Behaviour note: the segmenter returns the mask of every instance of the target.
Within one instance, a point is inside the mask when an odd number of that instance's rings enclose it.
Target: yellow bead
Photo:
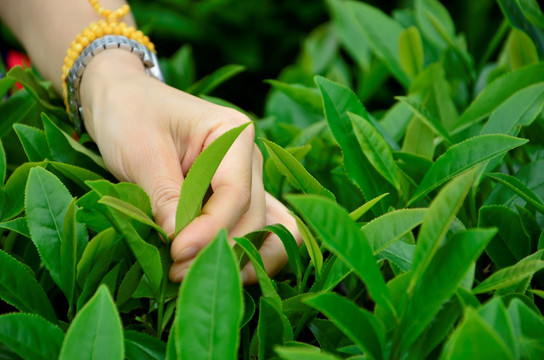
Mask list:
[[[86,37],[82,37],[81,41],[80,42],[81,45],[85,47],[89,45],[91,41]]]

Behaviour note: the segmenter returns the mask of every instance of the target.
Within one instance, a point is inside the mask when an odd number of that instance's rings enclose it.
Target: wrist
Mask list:
[[[134,54],[122,49],[109,49],[94,56],[86,68],[81,81],[79,90],[83,121],[86,128],[92,137],[94,132],[93,113],[93,109],[98,106],[106,100],[112,89],[117,85],[125,83],[129,79],[140,76],[147,76],[145,68],[140,58]]]

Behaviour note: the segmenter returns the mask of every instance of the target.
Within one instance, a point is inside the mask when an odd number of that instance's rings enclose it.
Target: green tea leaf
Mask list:
[[[111,295],[106,286],[101,286],[96,293],[77,314],[70,326],[68,330],[60,353],[59,360],[97,359],[124,359],[124,347],[123,330],[120,318]]]
[[[275,351],[282,359],[289,360],[339,360],[341,359],[331,354],[325,353],[321,353],[311,350],[293,347],[276,347]]]
[[[525,16],[531,23],[540,27],[540,28],[544,28],[544,15],[539,4],[536,0],[517,0],[521,10]]]
[[[58,178],[46,170],[39,167],[35,167],[30,170],[25,195],[25,204],[28,226],[33,241],[46,267],[57,285],[61,288],[69,300],[72,292],[64,281],[61,266],[61,246],[63,239],[63,233],[65,217],[72,200],[72,196]],[[76,239],[75,254],[79,255],[82,253],[87,241],[86,228],[81,224],[76,224]]]
[[[243,310],[241,281],[238,268],[232,251],[226,240],[226,231],[222,230],[214,240],[200,252],[183,282],[179,294],[176,318],[174,324],[177,333],[176,342],[176,349],[179,357],[194,359],[235,359],[239,343],[239,335],[238,331],[242,318]]]
[[[374,253],[375,254],[379,253],[391,244],[399,239],[422,222],[426,213],[427,209],[401,209],[390,212],[372,220],[361,228],[361,230],[368,240]]]
[[[538,63],[539,61],[537,50],[531,38],[524,32],[515,28],[512,28],[510,36],[508,40],[508,45],[510,61],[513,70]]]
[[[526,87],[544,81],[544,63],[537,64],[518,69],[499,78],[486,87],[470,105],[464,112],[454,125],[455,133],[481,120],[486,117],[503,102],[513,94]]]
[[[55,312],[44,290],[40,285],[34,276],[30,274],[28,270],[23,264],[16,260],[5,252],[0,249],[0,299],[13,306],[23,312],[35,313],[42,316],[47,320],[57,323],[57,318]]]
[[[176,215],[176,225],[175,236],[200,213],[202,201],[211,182],[212,178],[220,163],[230,147],[239,135],[250,123],[247,123],[230,130],[222,135],[208,146],[196,159],[185,177],[181,190]]]
[[[287,151],[278,145],[266,139],[262,139],[264,145],[280,173],[284,175],[294,187],[308,194],[314,194],[324,196],[329,198],[335,200],[334,196],[330,191],[326,189],[310,174],[296,158]]]
[[[127,359],[152,360],[165,360],[166,344],[160,340],[144,333],[131,330],[125,330],[124,335],[125,355]]]
[[[538,83],[526,87],[518,91],[508,98],[494,110],[482,129],[481,134],[487,134],[500,133],[510,135],[514,135],[514,129],[518,126],[529,126],[533,121],[541,112],[544,107],[544,83]]]
[[[354,132],[353,127],[347,113],[349,112],[360,115],[364,117],[368,115],[365,109],[355,94],[348,88],[344,86],[333,82],[322,77],[317,76],[313,79],[317,84],[321,92],[323,99],[325,116],[330,129],[336,141],[342,150],[344,165],[350,178],[361,190],[364,196],[367,201],[389,191],[392,188],[382,181],[376,176],[377,174],[362,151]],[[372,209],[378,214],[385,212],[387,204],[380,203],[378,207]]]
[[[530,254],[531,248],[530,240],[524,231],[518,214],[506,207],[502,206],[482,206],[479,211],[479,216],[478,227],[487,227],[492,226],[497,227],[499,231],[495,237],[486,248],[486,253],[499,268],[504,268],[513,265],[525,257]]]
[[[317,241],[313,235],[301,219],[293,213],[291,214],[295,219],[297,226],[307,250],[315,270],[317,279],[320,278],[323,265],[323,255],[321,251],[320,247]]]
[[[50,159],[52,158],[50,153],[45,134],[42,130],[26,125],[18,123],[13,125],[13,127],[21,143],[29,161],[33,162],[37,162],[42,161],[48,158]]]
[[[532,276],[535,273],[544,268],[544,261],[540,260],[535,260],[533,261],[523,262],[512,266],[501,269],[486,279],[472,290],[475,294],[479,294],[505,288],[520,282],[527,278]]]
[[[443,354],[443,359],[455,359],[480,358],[507,359],[513,359],[512,354],[504,342],[497,333],[497,332],[484,322],[474,309],[468,308],[465,314],[464,320],[457,328],[445,346]]]
[[[45,134],[53,160],[83,167],[90,170],[105,174],[107,169],[103,159],[98,155],[86,148],[60,129],[45,113],[42,113],[42,118]]]
[[[86,183],[86,181],[92,181],[101,180],[104,178],[94,172],[78,166],[73,165],[60,162],[52,161],[47,161],[47,165],[53,168],[61,174],[71,180],[76,184],[86,191],[90,190],[90,187]]]
[[[423,197],[436,188],[452,178],[477,164],[484,162],[507,152],[512,149],[527,143],[527,140],[500,134],[493,135],[483,135],[474,137],[452,146],[442,155],[436,161],[425,175],[408,204],[412,204]]]
[[[390,148],[386,142],[376,129],[371,125],[369,121],[362,117],[352,113],[348,113],[349,118],[353,127],[356,136],[362,150],[367,157],[369,161],[379,174],[399,191],[400,191],[400,181],[398,177],[398,172]]]
[[[323,104],[321,100],[321,97],[317,89],[308,87],[298,84],[290,84],[275,80],[266,80],[266,82],[273,86],[273,88],[281,92],[286,95],[300,105],[308,110],[319,114],[323,114]]]
[[[73,305],[76,278],[76,264],[78,259],[77,250],[78,243],[76,229],[76,216],[75,218],[76,208],[75,204],[76,200],[75,197],[70,203],[66,211],[62,232],[62,237],[60,247],[60,276],[62,285],[70,307]]]
[[[47,359],[52,360],[58,359],[59,354],[64,338],[64,334],[61,329],[40,317],[35,315],[19,313],[13,313],[0,316],[0,341],[7,345],[11,349],[24,359],[39,360]]]
[[[536,208],[540,212],[544,215],[544,205],[541,199],[532,191],[519,180],[515,177],[506,174],[500,173],[493,173],[491,174],[486,174],[486,176],[498,181],[506,186]]]
[[[19,215],[24,210],[24,200],[25,188],[30,170],[35,167],[44,167],[46,163],[42,162],[37,163],[25,163],[16,168],[8,179],[4,187],[5,199],[4,205],[1,210],[2,212],[2,219],[7,220]]]
[[[375,256],[377,260],[386,259],[399,268],[401,272],[406,272],[412,269],[413,259],[416,245],[410,244],[403,241],[397,241],[392,243]]]
[[[402,148],[402,152],[407,153],[411,153],[430,160],[434,157],[435,147],[434,141],[435,137],[434,132],[431,127],[430,127],[419,118],[414,116],[408,125],[406,131]]]
[[[542,346],[542,335],[544,332],[544,321],[541,315],[536,313],[523,302],[519,299],[513,299],[510,304],[507,311],[512,323],[514,331],[514,338],[518,340],[518,344],[520,352],[520,358],[537,359],[544,355],[544,350]]]
[[[407,97],[400,96],[396,96],[395,99],[401,101],[410,107],[414,113],[417,117],[437,134],[441,136],[450,143],[453,143],[453,140],[449,134],[447,130],[442,123],[435,118],[423,105]]]
[[[28,227],[27,222],[25,217],[20,217],[9,221],[3,222],[0,223],[0,228],[10,230],[22,235],[28,238],[30,238],[30,233]]]
[[[360,27],[365,35],[365,39],[369,44],[375,54],[384,61],[388,68],[391,72],[401,84],[406,86],[410,82],[408,77],[401,68],[398,49],[399,37],[403,30],[402,26],[396,21],[377,8],[362,2],[351,1],[346,4],[355,17]]]
[[[495,297],[482,306],[478,311],[478,314],[484,322],[486,322],[491,328],[495,330],[513,354],[513,358],[515,359],[519,358],[512,324],[502,300]]]
[[[105,262],[109,266],[110,261],[105,259],[112,256],[112,251],[116,242],[116,236],[114,228],[111,227],[94,236],[85,248],[81,257],[77,264],[77,284],[82,287],[88,279],[88,276],[92,269],[96,269],[99,265],[100,262]]]
[[[26,119],[38,110],[39,105],[35,99],[30,96],[26,90],[22,90],[11,96],[6,101],[0,102],[0,113],[2,113],[2,121],[0,124],[0,138],[2,138],[11,131],[14,124],[18,122]]]
[[[412,278],[412,286],[418,281],[418,277],[432,260],[449,228],[453,221],[455,216],[461,207],[475,177],[475,169],[459,176],[446,185],[439,193],[430,205],[424,217],[422,226],[418,235],[416,251],[414,255],[414,263],[415,269]]]
[[[329,249],[345,262],[363,280],[373,300],[385,308],[393,314],[395,314],[388,289],[386,288],[385,281],[376,263],[369,241],[357,225],[349,216],[346,210],[342,208],[334,202],[328,199],[311,195],[305,196],[290,196],[286,198],[313,229],[317,232]]]
[[[142,278],[141,268],[137,261],[130,268],[122,280],[119,286],[117,293],[116,303],[118,307],[122,307],[123,304],[130,299],[138,287],[139,283]]]
[[[4,148],[1,141],[0,142],[0,189],[3,189],[6,175],[6,158]]]
[[[10,69],[6,75],[6,77],[15,80],[21,84],[29,93],[33,97],[41,103],[45,108],[52,109],[53,107],[50,103],[50,99],[48,94],[45,88],[38,82],[37,78],[33,74],[31,69],[24,69],[20,66],[15,66]]]
[[[206,76],[195,83],[186,90],[187,93],[198,95],[205,95],[210,93],[217,87],[234,76],[240,73],[245,70],[245,67],[240,65],[225,65],[211,74]]]
[[[241,237],[239,238],[234,238],[234,240],[246,253],[250,259],[255,269],[258,280],[262,293],[263,297],[269,299],[272,304],[280,311],[282,307],[281,299],[278,294],[272,279],[267,275],[262,259],[258,251],[252,243],[247,238]]]
[[[286,329],[280,313],[279,313],[277,309],[267,298],[260,297],[259,316],[257,332],[259,343],[259,359],[268,359],[274,356],[274,348],[279,345],[284,345],[286,340],[290,338],[292,339],[292,331],[291,329]],[[291,331],[290,337],[289,335],[289,330]]]
[[[371,359],[384,359],[385,337],[385,329],[378,319],[377,319],[369,312],[360,308],[353,302],[334,293],[322,294],[313,297],[306,298],[304,302],[323,313],[329,318],[362,350],[369,355]]]
[[[170,237],[165,233],[163,229],[154,222],[148,215],[138,208],[131,204],[127,202],[120,199],[109,196],[104,196],[97,202],[103,204],[104,204],[116,210],[117,210],[133,219],[151,227],[157,231],[161,236],[163,241],[170,242]]]
[[[10,89],[15,83],[15,79],[10,78],[6,77],[2,77],[4,78],[0,79],[0,98],[4,98],[4,97]]]
[[[386,196],[390,194],[386,193],[385,193],[377,197],[366,202],[362,205],[350,213],[350,217],[355,221],[356,221],[361,217],[369,210],[378,202]]]
[[[431,322],[438,312],[443,303],[456,292],[469,268],[483,251],[485,247],[497,230],[476,229],[459,232],[441,246],[436,252],[425,269],[421,273],[413,272],[408,291],[408,296],[401,320],[394,338],[394,354],[400,354],[411,345]],[[431,207],[427,214],[433,213]]]
[[[401,67],[407,75],[413,78],[420,72],[422,71],[424,63],[424,59],[423,46],[420,34],[418,30],[415,26],[411,26],[411,27],[402,31],[399,37],[399,58]]]

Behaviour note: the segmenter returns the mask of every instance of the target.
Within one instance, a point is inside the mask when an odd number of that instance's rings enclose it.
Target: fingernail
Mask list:
[[[175,261],[178,262],[183,262],[196,256],[198,249],[196,246],[190,246],[180,251],[177,255]]]

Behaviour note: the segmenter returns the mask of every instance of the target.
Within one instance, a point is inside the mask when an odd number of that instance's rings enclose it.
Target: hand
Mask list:
[[[123,50],[108,50],[97,55],[86,69],[80,88],[81,101],[86,129],[97,144],[108,168],[119,180],[137,183],[149,194],[155,219],[168,234],[173,234],[175,227],[175,216],[180,190],[185,175],[200,152],[224,132],[249,121],[246,116],[234,110],[213,104],[170,87],[146,75],[139,58]],[[242,133],[229,150],[219,167],[211,182],[213,194],[204,206],[201,215],[184,228],[172,242],[171,255],[174,262],[168,274],[173,282],[182,280],[197,253],[212,240],[221,228],[227,228],[230,237],[240,236],[269,224],[283,223],[294,235],[300,245],[301,239],[294,220],[282,204],[264,191],[262,176],[262,156],[254,141],[254,129],[251,124]],[[267,238],[260,251],[268,274],[274,274],[285,265],[287,259],[282,242],[272,233]],[[241,271],[245,283],[252,283],[257,281],[254,269],[250,263]]]

